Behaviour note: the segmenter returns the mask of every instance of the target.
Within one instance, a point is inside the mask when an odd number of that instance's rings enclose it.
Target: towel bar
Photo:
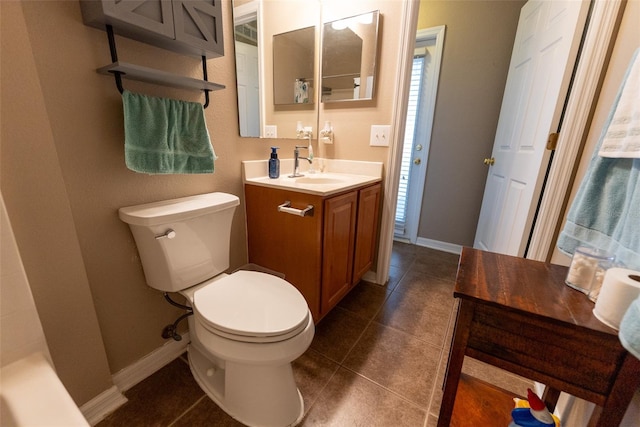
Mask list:
[[[199,80],[187,77],[178,76],[158,70],[148,68],[119,62],[113,29],[111,25],[105,25],[109,43],[112,64],[98,69],[97,72],[105,74],[113,74],[118,91],[122,94],[124,90],[122,83],[122,77],[124,76],[131,79],[187,89],[194,89],[204,91],[205,101],[202,108],[207,108],[209,104],[209,92],[213,90],[225,89],[224,85],[209,82],[207,69],[206,56],[201,56],[202,62],[203,80]]]

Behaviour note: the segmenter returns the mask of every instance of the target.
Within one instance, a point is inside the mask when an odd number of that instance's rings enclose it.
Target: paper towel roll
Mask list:
[[[620,268],[611,268],[606,272],[600,293],[596,302],[593,312],[596,318],[608,326],[618,330],[623,316],[631,303],[640,295],[640,272],[628,269]]]

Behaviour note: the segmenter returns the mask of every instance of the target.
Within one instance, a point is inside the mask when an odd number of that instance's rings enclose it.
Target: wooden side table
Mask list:
[[[598,321],[592,314],[594,304],[583,294],[563,284],[568,268],[560,266],[468,248],[463,248],[454,293],[460,301],[438,422],[439,427],[449,426],[456,396],[464,357],[466,355],[547,385],[543,398],[549,409],[553,411],[561,390],[597,404],[588,426],[593,427],[618,426],[635,392],[640,386],[640,361],[626,351],[619,342],[617,332]]]

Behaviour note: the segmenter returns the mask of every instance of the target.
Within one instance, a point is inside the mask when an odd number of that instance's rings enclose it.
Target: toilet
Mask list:
[[[181,292],[195,313],[189,317],[190,343],[188,348],[189,364],[195,380],[211,399],[233,418],[249,426],[277,427],[295,425],[300,422],[304,413],[303,399],[295,383],[291,363],[308,349],[314,335],[314,322],[305,299],[294,286],[277,276],[257,271],[238,271],[228,275],[231,226],[234,212],[239,203],[238,196],[216,192],[118,209],[119,217],[129,225],[136,243],[148,286],[164,292]]]

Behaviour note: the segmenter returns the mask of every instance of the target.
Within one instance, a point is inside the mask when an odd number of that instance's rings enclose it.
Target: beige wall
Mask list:
[[[210,105],[204,112],[217,158],[214,175],[148,175],[131,172],[124,165],[122,101],[112,78],[94,72],[111,61],[105,32],[83,25],[78,1],[26,1],[22,2],[1,2],[1,154],[0,181],[1,189],[43,327],[59,376],[79,406],[111,387],[111,376],[164,344],[160,334],[164,326],[174,321],[180,312],[165,302],[160,292],[147,288],[132,235],[116,214],[118,207],[212,191],[230,192],[241,196],[241,204],[233,220],[231,266],[237,267],[247,262],[246,233],[240,160],[266,159],[273,141],[238,137],[231,9],[230,1],[223,2],[226,56],[208,61],[210,80],[226,85],[226,89],[212,93]],[[368,133],[370,124],[390,123],[396,70],[402,2],[387,0],[379,2],[384,16],[380,74],[386,85],[379,86],[377,102],[335,110],[340,116],[334,155],[353,159],[386,160],[387,150],[368,148]],[[200,78],[200,59],[186,57],[117,36],[119,60]],[[151,95],[203,101],[201,94],[124,80],[125,88]],[[296,140],[276,140],[284,157],[290,157]],[[377,2],[353,2],[376,10]],[[366,135],[366,142],[353,141]]]
[[[467,0],[463,1],[434,0],[422,0],[420,4],[418,28],[422,29],[446,24],[446,31],[430,151],[429,155],[418,236],[443,242],[472,246],[484,190],[487,170],[482,161],[491,154],[520,9],[525,2],[520,0],[500,1]]]
[[[97,74],[95,69],[110,62],[106,33],[83,25],[78,1],[38,2],[2,2],[2,190],[53,358],[61,378],[79,405],[108,388],[111,374],[117,372],[163,344],[160,332],[165,325],[174,321],[179,312],[164,301],[161,294],[146,286],[134,243],[127,226],[117,218],[117,209],[122,206],[211,191],[224,191],[242,195],[240,160],[244,158],[261,158],[266,147],[251,140],[240,140],[238,135],[232,54],[209,62],[209,79],[225,84],[230,89],[212,93],[206,118],[218,158],[214,175],[154,176],[133,173],[124,166],[121,98],[111,78]],[[119,60],[131,62],[198,77],[201,71],[200,61],[118,37]],[[244,209],[241,204],[233,223],[231,264],[236,267],[246,262],[246,241]],[[200,100],[202,95],[126,81],[124,87],[150,94]],[[226,37],[226,52],[232,52],[231,37]]]
[[[2,2],[1,41],[1,106],[2,116],[1,189],[25,269],[57,372],[67,387],[74,391],[73,396],[77,403],[82,403],[110,386],[111,379],[81,250],[78,231],[75,224],[65,181],[65,172],[59,157],[51,119],[32,50],[30,36],[19,2]],[[82,94],[82,88],[73,88],[67,84],[72,99]],[[93,145],[88,135],[82,142],[74,138],[74,144]],[[80,110],[73,122],[83,122],[86,116]],[[60,53],[59,49],[50,49],[52,54]],[[65,85],[63,75],[60,84]],[[55,37],[57,29],[50,36]]]
[[[629,0],[625,7],[619,30],[603,82],[601,91],[595,107],[594,115],[589,129],[582,156],[577,166],[576,178],[570,195],[569,206],[575,196],[581,181],[588,167],[603,128],[630,62],[633,54],[640,46],[640,6],[640,0]],[[569,265],[571,259],[564,255],[555,248],[551,261],[560,264]],[[566,219],[566,213],[564,214],[562,224]]]

